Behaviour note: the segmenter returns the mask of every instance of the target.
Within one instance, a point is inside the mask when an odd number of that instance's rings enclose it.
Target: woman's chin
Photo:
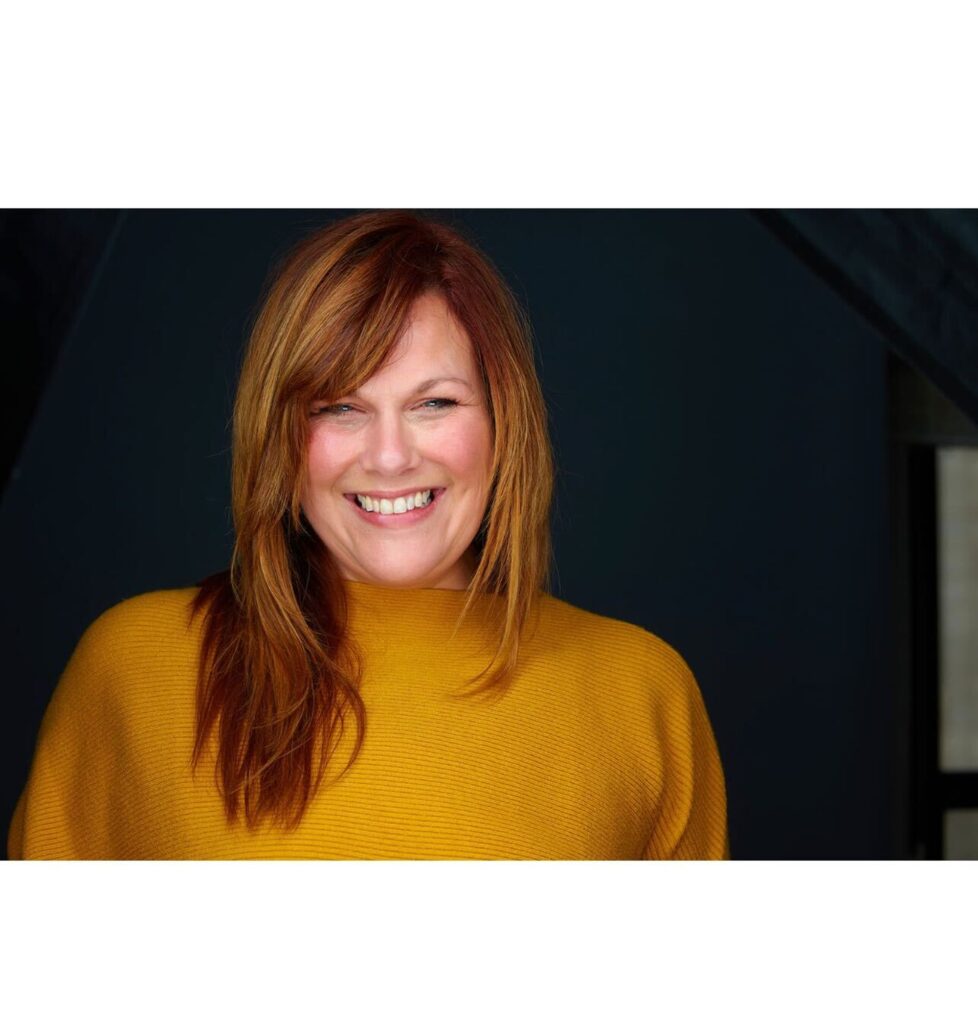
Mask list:
[[[397,589],[465,589],[472,575],[471,569],[467,561],[461,560],[446,568],[438,566],[400,566],[396,567],[378,566],[360,566],[357,571],[345,573],[348,578],[360,582]]]

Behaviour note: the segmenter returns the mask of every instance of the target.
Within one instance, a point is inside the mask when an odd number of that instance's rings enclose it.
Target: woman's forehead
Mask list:
[[[438,384],[460,384],[474,387],[478,382],[476,362],[472,344],[467,333],[451,313],[444,301],[438,296],[433,297],[423,296],[414,306],[403,331],[386,359],[378,369],[358,390],[365,391],[372,389],[420,392]]]

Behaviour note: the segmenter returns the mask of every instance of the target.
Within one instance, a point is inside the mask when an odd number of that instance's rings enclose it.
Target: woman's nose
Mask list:
[[[361,463],[364,469],[375,473],[393,476],[409,471],[419,464],[420,460],[412,430],[399,414],[378,414],[366,432],[364,449],[361,458]]]

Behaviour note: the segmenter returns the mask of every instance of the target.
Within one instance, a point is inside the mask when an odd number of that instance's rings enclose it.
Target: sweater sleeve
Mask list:
[[[726,793],[723,772],[714,735],[698,685],[692,672],[680,657],[679,665],[670,687],[657,710],[665,783],[659,812],[645,852],[646,859],[728,859],[730,855],[727,828]]]
[[[60,679],[42,719],[29,776],[14,813],[8,832],[7,850],[9,859],[70,859],[111,858],[112,821],[109,811],[114,763],[118,763],[121,752],[119,730],[113,727],[112,703],[108,698],[110,670],[107,648],[115,631],[112,609],[89,626],[76,647]]]

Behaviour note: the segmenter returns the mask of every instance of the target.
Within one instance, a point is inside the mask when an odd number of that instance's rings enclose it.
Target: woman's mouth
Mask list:
[[[406,491],[393,494],[386,492],[378,493],[360,492],[343,495],[351,503],[358,514],[376,525],[408,525],[428,516],[446,488],[427,488],[414,491]]]

